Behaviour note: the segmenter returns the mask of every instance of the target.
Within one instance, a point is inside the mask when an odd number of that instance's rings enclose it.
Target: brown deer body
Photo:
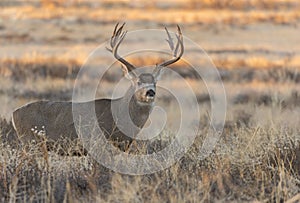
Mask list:
[[[122,31],[124,24],[118,28],[117,24],[113,33],[108,50],[112,52],[115,57],[122,65],[122,69],[125,77],[131,81],[131,85],[123,97],[118,99],[100,99],[93,101],[80,103],[64,102],[39,101],[28,104],[17,109],[13,112],[12,121],[17,134],[26,142],[45,136],[48,141],[58,141],[63,138],[74,140],[78,138],[74,125],[72,110],[72,105],[78,105],[82,109],[94,107],[98,123],[106,138],[112,141],[125,144],[118,147],[125,152],[127,146],[131,144],[135,135],[142,129],[148,118],[154,105],[156,89],[156,84],[162,68],[171,64],[179,60],[183,53],[183,41],[181,32],[178,26],[177,43],[175,47],[169,33],[166,28],[168,36],[168,40],[170,47],[173,52],[173,58],[156,66],[153,73],[144,73],[137,75],[134,71],[135,67],[117,54],[117,49],[127,33]],[[133,128],[132,135],[128,136],[119,130],[111,109],[112,106],[116,107],[121,110],[128,109],[130,118],[126,117],[116,119],[122,122],[131,119],[136,128]]]

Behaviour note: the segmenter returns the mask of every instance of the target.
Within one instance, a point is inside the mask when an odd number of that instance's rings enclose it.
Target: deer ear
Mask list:
[[[133,73],[129,72],[127,68],[123,65],[121,65],[121,67],[123,72],[124,78],[125,76],[128,80],[132,80],[136,77],[135,76]]]
[[[156,65],[155,69],[153,70],[152,74],[154,77],[157,82],[159,80],[161,76],[163,71],[162,72],[163,66]]]

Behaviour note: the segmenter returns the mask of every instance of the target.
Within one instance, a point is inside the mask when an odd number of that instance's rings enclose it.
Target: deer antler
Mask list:
[[[124,22],[119,28],[119,23],[117,23],[114,29],[113,34],[110,41],[110,47],[106,47],[108,51],[112,52],[112,53],[116,59],[120,62],[127,68],[127,72],[131,72],[130,71],[135,75],[134,71],[133,71],[135,68],[135,66],[134,66],[124,59],[117,53],[119,45],[121,44],[125,37],[127,33],[127,31],[122,31],[125,24]]]
[[[160,63],[162,64],[156,65],[159,66],[164,67],[172,64],[176,62],[180,59],[183,54],[184,50],[183,39],[182,33],[180,28],[178,24],[177,26],[177,32],[179,32],[175,35],[177,39],[177,44],[174,46],[173,40],[167,28],[165,26],[165,28],[168,38],[166,41],[168,42],[170,48],[173,53],[173,58],[167,61]],[[180,51],[178,54],[178,50],[180,49]]]
[[[161,63],[157,65],[156,66],[155,70],[153,71],[153,75],[157,78],[159,77],[161,69],[178,61],[182,56],[184,52],[183,38],[181,30],[178,24],[177,27],[177,34],[175,34],[177,41],[176,45],[175,46],[172,38],[167,28],[165,27],[166,32],[168,37],[169,38],[165,40],[167,41],[172,52],[173,58],[167,61]],[[180,49],[180,53],[179,51]]]

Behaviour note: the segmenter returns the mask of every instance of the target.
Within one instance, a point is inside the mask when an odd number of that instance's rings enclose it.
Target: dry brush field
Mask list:
[[[154,1],[147,3],[138,1],[116,0],[108,0],[97,3],[93,1],[0,1],[0,181],[0,202],[173,202],[300,202],[300,9],[300,4],[297,0],[229,1],[204,0],[198,1]],[[135,176],[119,174],[104,167],[89,156],[63,156],[54,151],[48,152],[44,143],[34,143],[27,149],[20,143],[10,121],[14,109],[31,101],[42,100],[68,101],[72,99],[73,86],[78,72],[91,51],[110,37],[115,23],[126,21],[127,30],[146,29],[161,29],[167,25],[172,31],[178,23],[182,28],[183,34],[201,46],[207,53],[219,71],[226,91],[227,103],[226,121],[221,137],[212,153],[205,160],[199,159],[199,151],[204,139],[208,133],[211,111],[210,98],[205,85],[199,76],[181,60],[171,67],[194,87],[199,106],[202,110],[200,130],[192,146],[180,160],[169,168],[154,174]],[[116,64],[108,73],[99,86],[97,96],[104,97],[111,95],[112,89],[121,77],[121,69]],[[129,61],[136,65],[154,65],[163,59],[158,56],[130,56]],[[158,93],[158,101],[172,112],[176,106],[170,96]],[[160,82],[167,82],[179,92],[184,91],[180,83],[170,80]],[[194,62],[200,67],[205,63],[191,50],[188,54],[195,54]],[[164,143],[163,137],[169,137],[168,132],[163,132],[158,142]],[[138,41],[129,45],[135,47],[146,42]],[[170,116],[175,119],[178,112],[174,111]],[[98,63],[101,69],[101,60],[106,60],[104,55]],[[71,150],[76,145],[70,141]],[[93,77],[85,83],[98,79]],[[126,50],[126,44],[121,48]]]

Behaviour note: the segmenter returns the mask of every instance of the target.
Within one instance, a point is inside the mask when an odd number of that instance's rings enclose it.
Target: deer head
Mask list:
[[[131,81],[132,87],[130,88],[134,89],[134,96],[137,101],[142,104],[150,104],[154,102],[156,91],[156,84],[160,77],[162,68],[170,65],[174,63],[180,59],[183,54],[184,50],[183,42],[183,38],[180,27],[177,24],[177,29],[178,33],[176,34],[177,42],[175,46],[169,32],[166,27],[165,29],[168,37],[167,41],[172,52],[173,57],[169,60],[156,65],[155,70],[151,73],[143,73],[138,76],[135,72],[136,67],[131,64],[119,55],[117,51],[120,45],[124,39],[126,35],[127,31],[123,31],[123,26],[124,28],[125,23],[119,27],[119,22],[115,27],[110,42],[110,46],[111,47],[107,48],[122,65],[122,69],[125,77]]]

